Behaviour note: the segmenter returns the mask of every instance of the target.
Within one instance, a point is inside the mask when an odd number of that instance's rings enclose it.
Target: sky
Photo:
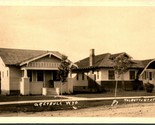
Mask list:
[[[95,54],[112,53],[126,52],[135,59],[146,59],[155,58],[155,6],[86,6],[46,6],[48,5],[42,6],[26,6],[22,5],[18,6],[5,6],[0,5],[0,48],[7,48],[28,49],[58,51],[68,56],[71,61],[75,62],[89,56],[90,49],[95,49]]]

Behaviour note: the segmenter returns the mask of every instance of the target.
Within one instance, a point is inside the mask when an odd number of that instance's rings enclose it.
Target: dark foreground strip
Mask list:
[[[71,101],[54,101],[56,102],[52,101],[40,102],[30,103],[14,104],[0,105],[0,112],[8,112],[6,111],[13,112],[33,112],[48,111],[65,110],[72,110],[84,108],[100,106],[111,106],[113,100],[109,99],[111,100],[89,100]],[[135,103],[148,103],[155,102],[155,98],[128,98],[124,99],[118,99],[118,105],[124,104]]]

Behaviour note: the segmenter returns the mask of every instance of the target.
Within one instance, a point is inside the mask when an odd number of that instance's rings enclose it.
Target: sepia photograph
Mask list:
[[[139,0],[94,0],[90,1],[86,0],[50,0],[39,0],[33,1],[15,0],[13,1],[7,0],[5,2],[0,0],[0,115],[1,123],[92,123],[155,123],[155,41],[155,1]]]

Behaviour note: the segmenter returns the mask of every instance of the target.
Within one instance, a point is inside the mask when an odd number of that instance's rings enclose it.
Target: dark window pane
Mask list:
[[[32,70],[28,70],[28,76],[30,80],[31,82],[32,80]]]
[[[37,81],[44,81],[44,74],[42,70],[38,70],[37,73]]]
[[[115,75],[114,70],[109,70],[108,75],[109,79],[114,80],[115,79]]]
[[[134,80],[135,78],[135,71],[130,71],[130,80]]]
[[[152,80],[152,72],[149,72],[149,80]]]

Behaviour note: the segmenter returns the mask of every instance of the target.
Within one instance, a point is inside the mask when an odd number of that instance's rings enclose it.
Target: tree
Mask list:
[[[70,69],[70,63],[68,59],[67,60],[67,56],[63,55],[61,61],[61,62],[58,68],[58,73],[60,77],[61,85],[61,97],[62,95],[62,84],[66,81],[67,81],[68,74]]]
[[[125,54],[122,54],[118,56],[114,59],[114,64],[113,69],[114,67],[115,72],[117,75],[115,87],[115,101],[116,99],[117,89],[118,79],[122,74],[123,78],[122,76],[122,81],[124,84],[124,80],[123,76],[124,78],[124,73],[127,72],[129,67],[130,67],[131,63],[131,57],[130,57],[124,53]]]

